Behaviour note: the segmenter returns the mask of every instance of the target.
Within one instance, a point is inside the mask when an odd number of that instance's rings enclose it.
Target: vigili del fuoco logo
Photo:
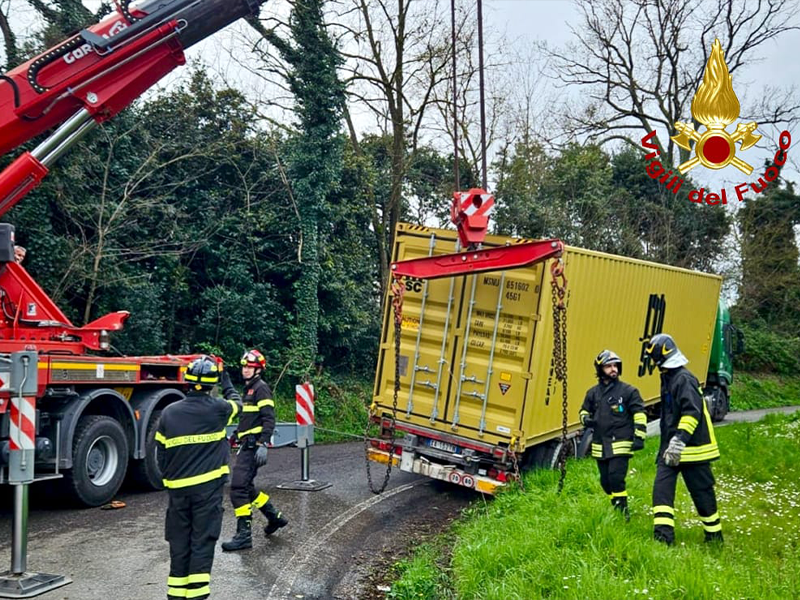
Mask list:
[[[705,127],[704,131],[695,130],[692,123],[675,122],[674,126],[677,134],[670,137],[679,147],[694,153],[692,157],[678,166],[679,174],[683,175],[699,165],[709,169],[718,170],[731,165],[747,175],[752,173],[753,167],[737,155],[737,143],[742,154],[763,137],[757,133],[757,122],[739,123],[732,134],[726,128],[739,118],[740,105],[732,85],[732,78],[725,63],[723,50],[719,40],[715,38],[710,56],[706,64],[702,83],[695,94],[691,104],[691,112],[694,119]],[[779,137],[779,148],[774,155],[773,164],[755,182],[738,184],[734,189],[737,198],[740,202],[751,188],[755,193],[762,193],[778,176],[780,167],[785,164],[791,140],[790,132],[784,130]],[[661,154],[658,145],[654,143],[656,132],[652,131],[641,139],[644,149],[651,150],[645,157],[647,174],[653,179],[657,179],[676,195],[684,181],[679,175],[667,170],[656,158]],[[702,189],[689,191],[689,201],[712,205],[728,203],[727,189],[722,189],[719,194]]]

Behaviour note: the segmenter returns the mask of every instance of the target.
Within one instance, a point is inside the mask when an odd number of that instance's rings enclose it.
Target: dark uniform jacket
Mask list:
[[[661,440],[658,458],[660,458],[673,436],[678,435],[687,444],[681,455],[680,463],[702,463],[717,459],[720,455],[713,428],[710,415],[706,406],[698,381],[692,373],[684,367],[664,370],[661,375]]]
[[[270,387],[259,377],[255,377],[246,384],[244,390],[242,411],[237,429],[237,435],[244,445],[251,443],[258,442],[269,445],[275,425],[274,403]]]
[[[226,427],[238,413],[241,405],[238,393],[231,387],[224,391],[227,400],[216,399],[203,391],[190,391],[184,399],[169,405],[162,412],[155,439],[162,447],[158,449],[158,460],[165,487],[172,492],[197,492],[200,485],[218,485],[224,482],[229,471],[229,461],[230,447],[226,438]]]
[[[595,421],[592,445],[592,457],[599,459],[606,459],[618,456],[631,456],[634,434],[643,439],[646,435],[646,415],[644,411],[644,404],[639,392],[635,387],[616,379],[607,383],[601,382],[588,391],[579,414],[582,422],[588,417]]]

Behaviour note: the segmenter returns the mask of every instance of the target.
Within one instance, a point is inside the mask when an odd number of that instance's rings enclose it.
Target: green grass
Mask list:
[[[731,390],[731,407],[732,411],[796,405],[800,404],[800,376],[781,376],[760,374],[756,376],[749,373],[736,373]]]
[[[704,545],[702,528],[684,484],[680,481],[676,501],[676,545],[668,548],[652,540],[651,488],[655,472],[654,457],[659,439],[649,439],[646,448],[632,459],[628,480],[632,518],[627,524],[614,513],[600,488],[594,460],[570,461],[564,494],[556,494],[558,473],[540,470],[525,475],[525,492],[510,488],[491,502],[476,502],[449,533],[451,553],[438,554],[430,546],[408,562],[391,593],[397,598],[438,598],[548,600],[622,599],[629,600],[777,600],[797,598],[800,587],[800,416],[772,415],[760,423],[735,424],[716,430],[723,458],[713,463],[725,542],[723,549]]]

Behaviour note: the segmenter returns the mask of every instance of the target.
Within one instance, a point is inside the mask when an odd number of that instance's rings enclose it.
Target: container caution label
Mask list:
[[[419,318],[403,316],[401,326],[402,330],[415,330],[415,331],[419,329]]]
[[[510,384],[506,383],[499,383],[499,387],[501,391],[501,392],[504,396],[510,388]]]

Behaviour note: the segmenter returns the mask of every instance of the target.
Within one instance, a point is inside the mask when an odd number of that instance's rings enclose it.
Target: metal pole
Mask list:
[[[457,69],[456,60],[457,54],[456,47],[455,0],[451,0],[451,32],[452,54],[452,74],[453,96],[453,132],[454,154],[454,191],[460,191],[459,157],[458,134],[458,120],[457,87]]]
[[[305,482],[309,481],[309,447],[307,446],[301,449],[301,481]]]
[[[27,532],[28,510],[28,484],[20,484],[15,486],[14,499],[15,508],[14,513],[12,531],[12,559],[11,570],[14,575],[21,575],[26,571],[27,563],[26,557],[27,551]]]
[[[478,39],[479,61],[480,112],[481,132],[481,148],[482,180],[482,188],[488,192],[487,173],[486,140],[485,96],[484,69],[483,44],[483,29],[482,6],[482,0],[477,0]]]

